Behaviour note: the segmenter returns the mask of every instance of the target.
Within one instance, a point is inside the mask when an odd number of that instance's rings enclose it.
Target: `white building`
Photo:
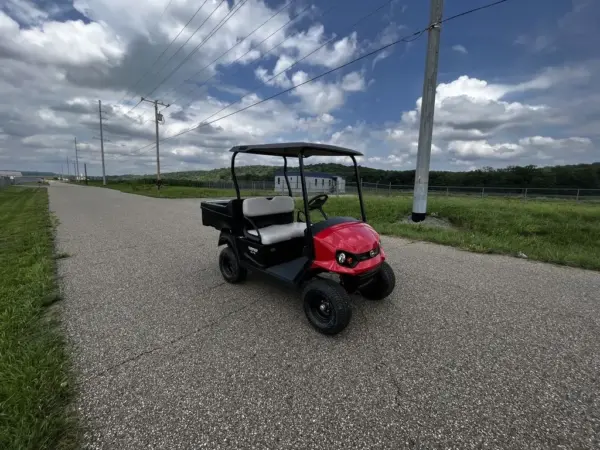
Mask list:
[[[15,178],[19,178],[22,177],[22,173],[17,171],[8,171],[0,170],[0,176],[5,177],[7,177],[14,181]]]
[[[344,178],[326,173],[316,172],[305,172],[306,185],[308,193],[345,193],[345,182]],[[288,171],[287,175],[292,192],[297,194],[302,192],[301,179],[299,172]],[[275,173],[275,191],[283,194],[287,194],[287,187],[283,171],[280,171]]]

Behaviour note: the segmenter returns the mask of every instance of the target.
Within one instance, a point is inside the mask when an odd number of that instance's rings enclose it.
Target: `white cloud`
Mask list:
[[[341,65],[348,61],[354,56],[358,49],[358,38],[356,32],[337,40],[332,37],[327,37],[323,24],[319,24],[309,28],[306,32],[301,32],[294,35],[285,41],[281,47],[283,52],[292,52],[291,56],[297,59],[313,53],[304,60],[311,64],[331,68]],[[332,41],[315,52],[315,50],[330,40]]]
[[[141,9],[133,0],[75,0],[74,6],[86,21],[58,19],[77,16],[68,3],[55,8],[30,0],[6,0],[0,18],[0,160],[16,169],[58,170],[73,153],[73,136],[80,142],[80,157],[92,174],[99,174],[99,153],[97,99],[102,99],[106,115],[105,130],[108,173],[154,171],[154,131],[151,106],[143,103],[126,119],[126,112],[201,41],[236,3],[225,2],[166,68],[155,67],[128,96],[126,104],[117,103],[201,5],[190,0],[175,0],[161,18],[166,0],[148,0]],[[466,75],[439,85],[437,95],[432,166],[452,168],[482,164],[553,163],[562,158],[568,161],[586,161],[593,157],[600,128],[597,98],[592,95],[572,95],[574,89],[597,85],[599,69],[592,64],[572,65],[545,70],[529,78],[490,81]],[[257,44],[288,21],[292,10],[284,10],[246,41],[240,42],[259,24],[264,22],[276,11],[262,0],[249,0],[173,77],[152,95],[175,105],[165,111],[166,123],[159,128],[162,138],[189,129],[240,96],[249,95],[215,117],[220,117],[260,100],[277,90],[302,82],[367,50],[397,39],[403,28],[388,19],[368,41],[362,35],[336,36],[314,16],[304,16],[300,33],[285,28],[261,45]],[[386,111],[379,111],[375,120],[368,116],[372,109],[348,105],[349,98],[369,102],[373,99],[360,92],[377,90],[368,63],[351,73],[338,73],[305,85],[286,95],[161,143],[164,171],[225,166],[228,148],[238,143],[295,140],[310,140],[348,146],[366,152],[368,164],[399,169],[413,168],[417,144],[420,100],[412,107],[400,105],[388,114],[395,122],[377,123]],[[218,4],[218,0],[209,0],[167,55],[172,54]],[[331,43],[258,90],[271,76],[331,39]],[[188,79],[203,81],[215,74],[210,86],[188,92],[196,83],[179,84]],[[289,35],[289,39],[258,64],[249,63]],[[200,70],[236,43],[240,43],[214,67]],[[229,75],[233,68],[243,70],[244,80]],[[258,46],[233,66],[231,62],[254,46]]]
[[[463,54],[468,54],[468,52],[466,48],[462,45],[458,44],[452,46],[452,50]]]
[[[345,98],[347,92],[355,92],[364,90],[365,86],[364,79],[360,73],[356,72],[352,72],[343,77],[341,82],[329,82],[319,80],[300,86],[292,91],[292,95],[299,98],[305,111],[314,114],[319,114],[328,113],[335,110],[343,105]],[[308,80],[309,78],[308,74],[302,71],[298,71],[292,75],[291,82],[292,85],[298,85]]]
[[[93,63],[99,62],[111,65],[116,65],[124,53],[123,47],[108,29],[97,23],[85,24],[81,21],[53,22],[47,22],[42,26],[25,29],[20,29],[18,23],[0,11],[0,50],[6,54],[17,56],[32,62],[58,65],[83,66]]]
[[[344,91],[351,92],[356,92],[365,90],[365,81],[361,73],[357,72],[351,72],[343,77],[341,87]]]

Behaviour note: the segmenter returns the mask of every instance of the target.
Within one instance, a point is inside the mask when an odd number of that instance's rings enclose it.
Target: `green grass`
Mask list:
[[[430,195],[427,211],[447,220],[454,226],[450,229],[441,229],[400,223],[401,219],[409,216],[412,206],[412,196],[408,195],[388,197],[365,195],[365,203],[368,221],[382,234],[405,237],[417,240],[424,240],[477,252],[516,255],[521,252],[530,259],[577,267],[600,270],[600,206],[593,203],[579,203],[563,200],[532,201],[510,198],[486,197],[482,198],[471,196],[459,197]],[[172,198],[191,197],[230,197],[235,195],[232,190],[171,186],[161,190],[160,196]],[[357,197],[339,197],[331,196],[325,208],[330,216],[360,216]],[[156,188],[152,186],[129,184],[114,184],[109,187],[136,194],[158,196]],[[244,196],[261,195],[272,195],[273,192],[244,192]]]
[[[0,449],[62,449],[75,447],[73,420],[67,412],[72,388],[69,378],[68,360],[63,339],[58,329],[54,311],[50,305],[60,299],[55,280],[55,261],[53,255],[53,224],[48,209],[47,189],[39,189],[11,187],[0,191]]]
[[[129,193],[153,197],[168,198],[208,198],[231,197],[235,197],[235,191],[232,189],[223,189],[185,186],[163,186],[159,191],[155,185],[134,183],[108,183],[106,187],[124,192]],[[272,194],[272,191],[265,192],[263,191],[244,191],[244,195],[248,196],[257,195],[265,195]],[[102,187],[102,183],[97,181],[91,182],[90,180],[89,185]]]

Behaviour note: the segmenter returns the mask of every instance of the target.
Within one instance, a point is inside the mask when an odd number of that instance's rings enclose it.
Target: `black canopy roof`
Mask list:
[[[315,156],[362,156],[361,152],[345,148],[331,145],[314,143],[300,142],[292,142],[290,143],[260,144],[261,145],[243,145],[232,147],[231,152],[247,153],[252,154],[276,156],[298,157],[302,151],[304,157]]]

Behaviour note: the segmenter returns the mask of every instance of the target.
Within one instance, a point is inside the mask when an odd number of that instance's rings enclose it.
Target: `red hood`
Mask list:
[[[363,222],[347,222],[330,226],[314,235],[315,245],[315,260],[313,264],[314,267],[319,267],[332,272],[355,274],[370,270],[382,263],[385,259],[385,254],[381,248],[378,255],[373,258],[360,262],[356,267],[352,268],[344,267],[338,264],[335,258],[336,251],[340,250],[356,254],[361,254],[366,253],[378,246],[380,241],[378,233],[369,225]]]
[[[314,236],[319,241],[333,251],[342,250],[356,254],[368,252],[378,245],[379,241],[379,236],[375,230],[369,225],[363,222],[347,222],[340,224],[334,225],[323,230]]]

